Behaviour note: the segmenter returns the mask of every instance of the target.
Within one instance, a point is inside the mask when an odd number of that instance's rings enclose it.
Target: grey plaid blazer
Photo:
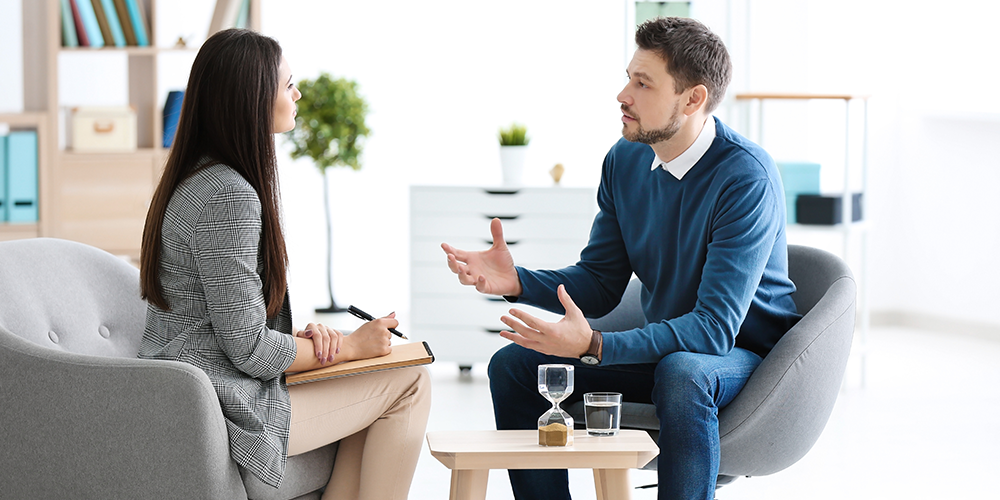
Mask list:
[[[284,472],[290,421],[290,403],[283,373],[295,359],[296,349],[291,332],[291,319],[287,293],[281,313],[271,321],[267,319],[262,284],[259,248],[262,225],[260,201],[255,191],[243,177],[228,166],[216,164],[203,168],[182,183],[171,197],[163,220],[160,265],[160,282],[170,310],[166,311],[150,304],[138,357],[185,361],[205,371],[217,392],[227,424],[232,458],[267,484],[278,487]]]

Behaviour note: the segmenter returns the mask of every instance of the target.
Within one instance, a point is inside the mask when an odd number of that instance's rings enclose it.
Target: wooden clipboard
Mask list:
[[[430,364],[434,361],[434,356],[429,346],[425,341],[394,345],[391,353],[385,356],[361,360],[350,361],[331,366],[293,374],[286,376],[286,385],[293,385],[389,369]]]

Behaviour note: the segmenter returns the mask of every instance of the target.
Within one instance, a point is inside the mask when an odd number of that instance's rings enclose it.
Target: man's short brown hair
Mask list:
[[[639,48],[655,52],[667,62],[667,72],[675,79],[675,92],[679,93],[699,84],[705,85],[709,94],[706,106],[706,112],[711,112],[723,101],[732,73],[732,65],[726,48],[722,40],[704,25],[690,18],[667,17],[649,20],[641,24],[636,31],[635,40]]]

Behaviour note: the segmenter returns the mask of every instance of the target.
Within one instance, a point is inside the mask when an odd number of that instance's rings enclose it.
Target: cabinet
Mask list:
[[[41,236],[63,238],[83,242],[120,255],[138,258],[146,211],[168,151],[162,147],[162,92],[159,86],[158,72],[161,56],[183,50],[194,54],[197,48],[130,47],[72,48],[62,46],[60,0],[45,0],[46,109],[42,112],[17,115],[0,115],[0,122],[10,123],[13,128],[36,128],[39,132],[39,222],[33,226],[0,224],[0,239]],[[60,84],[67,85],[67,75],[60,75],[59,58],[94,52],[125,54],[127,58],[128,102],[137,112],[138,150],[127,153],[80,153],[59,146],[60,129],[68,126],[60,98]],[[157,27],[157,3],[169,8],[170,3],[156,0],[139,0],[143,5],[149,24],[149,40],[155,43]],[[259,30],[261,0],[250,0],[250,27]]]
[[[839,235],[842,239],[842,258],[851,266],[858,284],[857,325],[853,354],[860,361],[860,382],[863,387],[866,383],[867,339],[870,322],[867,285],[868,279],[867,235],[870,228],[866,206],[870,203],[867,178],[868,172],[868,135],[867,112],[868,96],[847,94],[790,94],[768,93],[743,93],[735,95],[736,101],[746,103],[744,128],[749,131],[753,105],[756,104],[757,123],[755,141],[768,149],[763,142],[765,101],[842,101],[844,114],[843,163],[839,167],[843,176],[843,188],[838,194],[841,199],[841,221],[847,221],[834,225],[818,225],[788,224],[787,229],[789,243],[797,243],[799,235],[808,238],[809,234],[825,233]],[[852,193],[857,187],[862,194],[862,220],[852,223]],[[852,115],[852,111],[861,113],[860,120]],[[853,130],[860,125],[861,131]]]
[[[475,363],[487,362],[495,351],[509,342],[497,334],[508,327],[498,320],[513,306],[501,298],[480,294],[472,287],[461,285],[447,266],[441,243],[445,242],[464,250],[482,250],[491,246],[490,220],[496,216],[503,221],[505,238],[517,265],[533,269],[560,268],[575,263],[587,242],[592,222],[597,212],[596,191],[590,188],[528,187],[518,189],[450,186],[410,186],[411,329],[415,338],[428,341],[439,360],[456,362],[465,370]],[[527,306],[517,305],[532,314],[549,321],[556,320],[561,316]]]

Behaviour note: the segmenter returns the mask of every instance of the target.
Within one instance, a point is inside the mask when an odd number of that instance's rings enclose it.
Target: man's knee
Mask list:
[[[703,395],[711,391],[711,368],[704,358],[710,355],[687,352],[676,352],[663,357],[655,369],[655,379],[654,400],[660,407],[670,407],[680,403],[690,402],[697,396]]]

